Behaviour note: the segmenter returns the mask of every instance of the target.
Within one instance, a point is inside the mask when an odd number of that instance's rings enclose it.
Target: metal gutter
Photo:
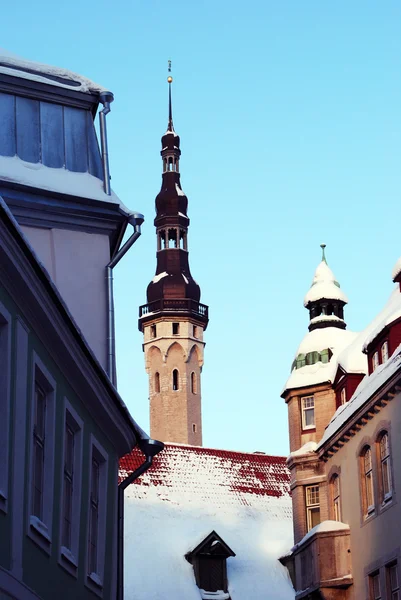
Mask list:
[[[124,492],[127,487],[136,480],[151,467],[154,456],[164,449],[164,445],[161,441],[150,439],[138,441],[141,450],[145,456],[145,461],[125,479],[121,481],[118,487],[118,533],[117,562],[117,600],[123,600],[124,596]]]

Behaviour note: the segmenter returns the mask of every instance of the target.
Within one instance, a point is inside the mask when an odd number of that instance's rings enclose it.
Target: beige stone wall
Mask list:
[[[401,396],[399,393],[373,417],[326,462],[326,474],[328,478],[335,472],[340,472],[341,503],[342,521],[350,525],[351,538],[352,569],[354,581],[354,599],[364,599],[369,597],[367,584],[368,574],[376,569],[381,568],[382,597],[386,598],[385,564],[396,558],[400,567],[401,555]],[[393,497],[391,502],[385,505],[380,502],[379,494],[380,480],[379,458],[375,444],[378,434],[383,429],[389,430],[391,447],[393,484]],[[365,443],[372,447],[375,502],[375,515],[366,519],[363,514],[359,455]]]
[[[162,318],[147,324],[144,328],[144,348],[146,369],[149,375],[150,423],[150,431],[151,437],[164,441],[190,444],[195,445],[202,445],[201,394],[201,372],[203,364],[203,353],[204,347],[202,326],[194,320],[177,318],[167,319]],[[173,372],[176,368],[178,372],[178,390],[173,390]],[[177,323],[179,327],[179,333],[173,335],[173,323]],[[157,390],[156,373],[159,374],[160,391]],[[156,336],[154,330],[151,326],[156,326]]]

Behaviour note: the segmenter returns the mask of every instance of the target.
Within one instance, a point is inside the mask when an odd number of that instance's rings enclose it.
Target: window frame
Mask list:
[[[160,373],[157,371],[156,370],[154,377],[154,393],[160,393],[161,389],[160,384]]]
[[[83,438],[84,432],[84,422],[70,403],[67,398],[64,398],[62,460],[61,464],[62,474],[60,523],[59,554],[59,563],[72,575],[77,576],[78,570],[79,544],[81,513],[82,477]],[[65,439],[67,426],[69,426],[74,433],[73,465],[72,482],[71,536],[70,548],[64,544],[63,535],[63,525],[65,501]]]
[[[346,404],[347,400],[346,386],[345,388],[345,386],[341,388],[340,395],[340,404],[342,405]]]
[[[372,358],[372,372],[374,372],[378,367],[380,363],[379,358],[379,353],[377,350],[373,353]]]
[[[340,481],[340,477],[338,473],[334,473],[330,480],[331,498],[332,512],[333,516],[333,520],[341,522],[341,496]]]
[[[2,362],[2,368],[0,371],[0,397],[1,401],[0,408],[0,512],[7,513],[8,507],[9,482],[10,440],[10,432],[11,424],[10,417],[11,395],[11,360],[12,318],[10,313],[0,301],[0,355]]]
[[[314,509],[318,508],[319,520],[320,524],[320,488],[319,484],[314,484],[312,485],[305,486],[305,499],[306,515],[307,531],[309,531],[318,524],[314,525],[312,523],[312,514],[314,513]],[[309,493],[307,492],[313,488],[317,489],[318,498],[318,502],[312,502],[311,503]]]
[[[397,597],[392,595],[395,593],[398,593],[398,598],[401,598],[401,589],[399,571],[397,559],[385,565],[386,579],[386,589],[389,600],[393,600]],[[396,577],[397,580],[394,588],[391,575],[391,569],[395,569]]]
[[[389,356],[389,347],[388,340],[385,340],[382,344],[380,349],[381,361],[382,364],[386,362],[388,360]]]
[[[50,554],[52,539],[52,526],[54,491],[54,479],[55,423],[56,382],[43,362],[35,352],[33,351],[31,389],[31,414],[29,430],[30,448],[30,465],[29,472],[27,512],[27,535],[46,552]],[[36,404],[35,393],[38,384],[45,393],[46,399],[46,409],[44,427],[44,437],[45,435],[43,466],[43,499],[42,518],[32,514],[33,498],[32,491],[35,453],[34,452],[34,428]]]
[[[198,393],[198,379],[197,374],[193,371],[192,371],[190,376],[191,392],[193,395],[197,395]]]
[[[368,575],[369,581],[369,600],[382,600],[383,598],[381,588],[381,583],[380,570],[376,570]],[[378,583],[379,591],[379,596],[375,595],[375,581],[379,582]]]
[[[375,503],[374,480],[373,457],[372,447],[367,443],[362,449],[360,456],[360,472],[362,492],[362,504],[363,516],[365,520],[374,515],[376,510]],[[369,451],[370,455],[370,465],[367,469],[366,456]],[[370,488],[372,504],[369,504],[369,499],[368,495],[369,489]]]
[[[180,323],[178,322],[172,322],[172,335],[175,336],[179,336],[180,332]]]
[[[302,396],[301,399],[301,417],[302,429],[303,431],[307,431],[316,429],[315,412],[315,400],[314,395],[310,395],[308,396]],[[313,424],[307,425],[306,422],[305,415],[306,411],[313,409]],[[304,404],[306,400],[313,400],[313,406],[305,406]]]
[[[87,587],[96,593],[101,595],[103,589],[104,581],[106,538],[107,512],[108,469],[109,456],[103,447],[98,441],[92,433],[90,439],[90,452],[88,470],[89,470],[88,479],[89,483],[88,490],[88,510],[86,551],[85,570],[86,570],[85,581]],[[90,524],[91,493],[92,489],[92,474],[93,476],[92,463],[94,458],[98,461],[99,465],[98,500],[97,539],[96,571],[89,572],[90,565],[89,554],[89,547],[91,539]]]
[[[175,391],[179,391],[180,389],[179,370],[176,368],[175,367],[172,371],[172,390]]]
[[[392,462],[390,439],[388,430],[382,430],[377,437],[377,458],[379,474],[378,480],[379,482],[379,496],[381,505],[384,506],[392,500],[393,494]],[[385,488],[384,475],[385,470],[383,468],[384,463],[386,463],[387,483],[390,490],[386,493],[384,492]],[[382,443],[385,438],[387,439],[387,453],[383,458],[382,453]]]

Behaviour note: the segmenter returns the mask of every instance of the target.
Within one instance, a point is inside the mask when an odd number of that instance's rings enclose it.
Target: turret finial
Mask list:
[[[322,249],[322,261],[324,261],[327,265],[326,255],[325,257],[325,252],[326,244],[321,244],[320,246]]]
[[[168,72],[169,74],[167,79],[169,86],[169,115],[168,126],[167,130],[170,131],[174,131],[172,113],[172,107],[171,88],[171,84],[173,80],[172,76],[170,75],[171,71],[171,60],[168,60]]]

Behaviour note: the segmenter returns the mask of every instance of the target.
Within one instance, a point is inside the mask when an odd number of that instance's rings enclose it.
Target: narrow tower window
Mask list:
[[[309,429],[314,429],[315,427],[314,401],[314,396],[302,397],[302,427],[304,430]]]
[[[173,322],[172,325],[172,331],[173,335],[179,335],[179,323]]]
[[[191,390],[192,394],[197,394],[197,378],[195,372],[192,372],[191,375]]]
[[[179,390],[179,374],[177,369],[174,369],[172,374],[173,376],[173,390],[175,391]]]
[[[155,388],[155,393],[160,393],[160,375],[157,371],[155,374],[154,386]]]
[[[172,228],[168,230],[168,247],[171,248],[176,248],[178,247],[177,238],[177,230],[174,228]]]
[[[196,433],[197,430],[196,425],[197,424],[192,424],[192,429],[193,433]]]
[[[151,325],[150,330],[150,334],[151,338],[155,338],[156,336],[156,325],[154,324],[155,325]]]

